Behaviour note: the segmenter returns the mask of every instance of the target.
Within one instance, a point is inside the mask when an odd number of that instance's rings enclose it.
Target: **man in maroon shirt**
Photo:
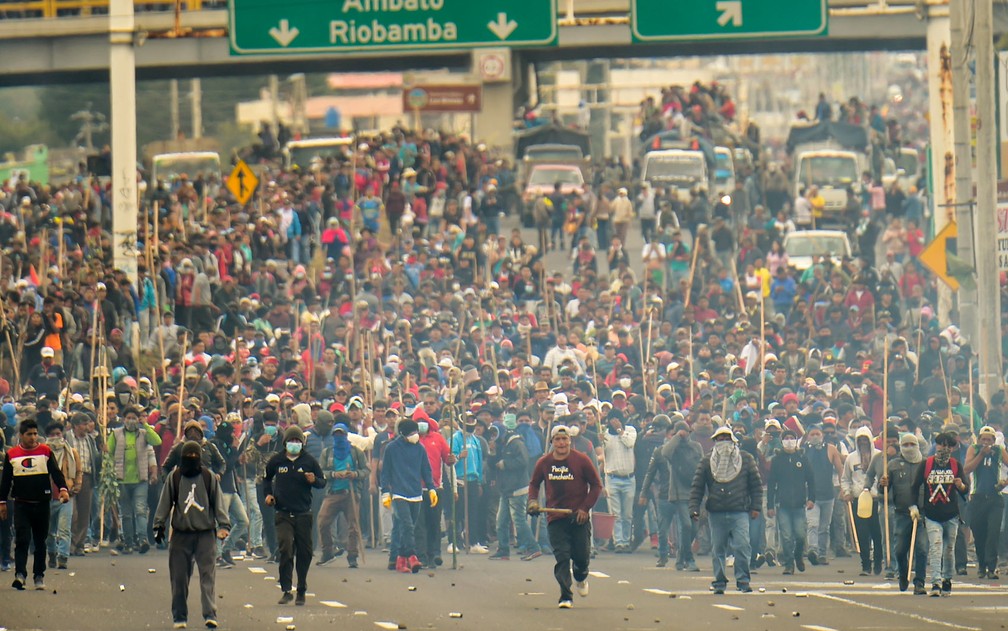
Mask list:
[[[589,594],[588,579],[591,544],[590,511],[599,497],[602,486],[598,473],[587,456],[571,448],[569,428],[563,425],[555,425],[550,432],[552,450],[539,459],[534,469],[529,486],[528,514],[547,512],[548,532],[555,559],[554,575],[561,588],[559,608],[572,608],[572,573],[579,594],[583,597]],[[539,488],[544,483],[548,509],[542,509],[538,502]]]

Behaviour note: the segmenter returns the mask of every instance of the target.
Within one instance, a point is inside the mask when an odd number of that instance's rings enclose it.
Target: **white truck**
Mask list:
[[[206,181],[214,177],[218,183],[222,180],[220,155],[216,152],[210,151],[193,151],[189,152],[162,153],[154,155],[151,159],[151,182],[170,182],[185,174],[190,181],[196,180],[201,174]]]
[[[865,169],[865,156],[854,151],[839,149],[813,149],[797,153],[794,172],[794,197],[799,197],[805,189],[815,185],[825,202],[824,219],[833,214],[842,214],[847,207],[849,190],[858,196],[861,191],[861,174]]]
[[[682,202],[690,201],[690,191],[695,188],[710,189],[710,175],[705,154],[701,151],[670,149],[649,152],[645,154],[641,172],[642,182],[648,183],[654,188],[662,187],[672,190]]]

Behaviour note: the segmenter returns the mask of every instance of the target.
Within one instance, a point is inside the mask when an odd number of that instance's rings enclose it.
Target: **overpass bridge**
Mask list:
[[[794,52],[835,52],[861,50],[924,50],[929,19],[948,16],[947,0],[829,0],[829,31],[826,37],[656,43],[648,44],[632,42],[628,0],[558,0],[558,41],[556,46],[522,49],[516,53],[516,61],[522,64],[564,59],[650,57],[716,54],[748,54]],[[136,10],[134,38],[138,79],[247,74],[444,67],[467,68],[471,64],[469,51],[429,52],[406,56],[393,53],[337,53],[307,56],[230,56],[227,9],[222,3],[199,0],[180,0],[176,6],[151,0],[133,0]],[[109,69],[110,29],[107,0],[0,0],[0,33],[4,63],[0,65],[0,86],[105,80]],[[1008,7],[1003,3],[995,3],[996,32],[1008,31]]]

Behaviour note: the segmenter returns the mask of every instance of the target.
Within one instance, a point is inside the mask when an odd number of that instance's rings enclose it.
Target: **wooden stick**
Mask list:
[[[883,439],[882,446],[883,476],[888,477],[888,447],[887,442],[888,430],[888,337],[887,334],[884,338],[883,350],[884,354],[883,362],[884,366],[884,373],[883,430],[882,435]],[[891,564],[890,527],[889,520],[889,490],[888,485],[883,488],[885,543],[886,560],[887,566]]]
[[[853,540],[855,544],[855,548],[858,554],[860,554],[860,546],[857,534],[852,501],[845,502],[846,503],[850,520],[850,525],[852,530],[852,534]]]
[[[914,518],[912,521],[912,529],[909,552],[908,559],[908,565],[912,567],[914,564],[917,533],[918,525],[918,519]],[[906,572],[909,574],[909,567]]]
[[[975,409],[974,406],[974,390],[972,370],[972,363],[973,359],[972,355],[968,360],[967,366],[968,370],[969,398],[969,406],[970,410],[968,422],[969,423],[970,431],[974,444],[976,441],[974,422]]]
[[[689,345],[689,365],[688,369],[689,373],[689,387],[690,405],[692,409],[695,394],[694,375],[694,369],[693,360],[694,356],[693,341],[692,326],[690,326],[688,339]]]
[[[180,360],[181,369],[182,373],[180,381],[179,396],[179,408],[177,418],[177,429],[175,438],[176,442],[181,442],[182,436],[182,421],[184,405],[185,385],[185,373],[186,369],[185,362],[189,341],[188,332],[184,334],[182,352]]]
[[[573,513],[573,509],[554,507],[540,507],[538,511],[539,513],[556,514],[565,515],[569,515]]]
[[[689,307],[698,257],[698,253],[700,249],[699,240],[695,238],[694,241],[694,249],[690,269],[686,294],[684,301],[684,308]]]
[[[760,338],[759,359],[760,363],[758,368],[760,372],[760,406],[761,410],[765,409],[765,351],[766,347],[765,328],[765,301],[761,287],[759,292],[760,304]]]

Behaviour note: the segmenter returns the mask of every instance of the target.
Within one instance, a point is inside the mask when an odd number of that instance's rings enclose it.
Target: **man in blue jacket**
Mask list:
[[[389,569],[405,573],[416,573],[423,567],[415,552],[414,528],[423,498],[423,488],[428,489],[431,507],[435,507],[438,501],[429,460],[425,448],[419,444],[419,428],[417,422],[410,419],[400,420],[397,428],[399,436],[385,446],[381,464],[381,500],[384,507],[392,509],[393,517],[392,538],[389,555]]]

